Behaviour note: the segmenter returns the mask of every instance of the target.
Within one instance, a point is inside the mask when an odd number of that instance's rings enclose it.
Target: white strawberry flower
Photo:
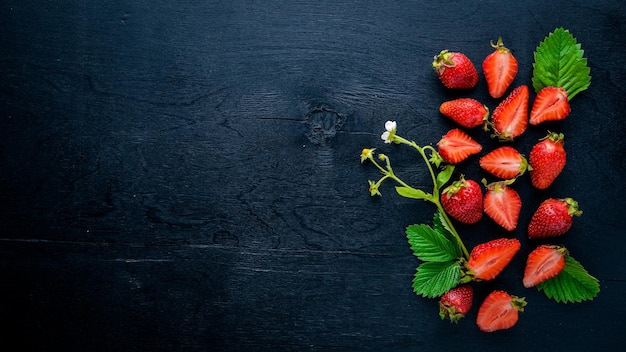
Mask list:
[[[385,143],[389,144],[393,142],[395,136],[396,128],[397,130],[397,125],[396,121],[388,121],[385,123],[385,127],[386,131],[382,133],[381,138]]]

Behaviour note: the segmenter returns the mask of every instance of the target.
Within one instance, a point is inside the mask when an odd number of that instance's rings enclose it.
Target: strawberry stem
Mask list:
[[[424,199],[429,201],[435,205],[457,241],[457,242],[463,253],[465,259],[469,259],[469,253],[461,238],[440,202],[440,191],[435,172],[431,164],[430,159],[426,154],[426,150],[428,150],[434,155],[438,155],[438,153],[434,147],[428,146],[421,147],[413,141],[410,141],[395,134],[393,141],[397,144],[405,144],[414,148],[422,157],[429,171],[433,185],[432,195]],[[391,173],[390,177],[394,179],[404,187],[413,188],[395,176],[392,171],[387,157],[386,157],[388,169]]]

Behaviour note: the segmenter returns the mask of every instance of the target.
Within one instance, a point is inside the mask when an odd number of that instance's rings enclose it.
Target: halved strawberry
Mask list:
[[[478,153],[482,150],[482,146],[478,142],[473,139],[466,133],[459,129],[452,129],[445,135],[442,138],[437,144],[439,153],[445,162],[452,164],[458,163],[464,160],[470,156]]]
[[[527,288],[533,287],[560,274],[565,266],[565,255],[567,251],[564,247],[552,245],[541,245],[532,251],[528,256],[523,279],[523,285]]]
[[[489,115],[489,109],[479,101],[471,98],[459,98],[443,102],[440,106],[440,113],[454,121],[463,127],[470,128],[476,127],[482,125]]]
[[[511,328],[517,323],[519,316],[519,312],[523,312],[524,308],[527,304],[524,298],[510,295],[506,291],[497,290],[490,293],[484,300],[479,309],[476,322],[480,330],[486,332],[491,332]]]
[[[561,87],[546,86],[538,92],[531,109],[530,118],[529,122],[533,125],[539,124],[545,121],[552,121],[561,120],[567,117],[571,111],[568,99],[568,95],[565,89]]]
[[[479,163],[480,167],[492,174],[503,179],[511,179],[521,175],[527,170],[528,166],[527,159],[514,148],[509,146],[502,146],[494,150],[480,158]]]
[[[519,250],[521,246],[520,242],[515,238],[508,239],[506,238],[500,238],[484,243],[480,244],[473,248],[468,261],[466,265],[467,269],[467,274],[475,280],[490,280],[496,277],[504,269]]]
[[[513,90],[494,110],[492,115],[490,124],[494,132],[494,136],[503,141],[511,141],[520,135],[526,130],[528,123],[528,109],[529,91],[527,85],[521,85]]]
[[[441,298],[439,302],[440,313],[439,313],[442,320],[447,318],[452,322],[456,323],[467,314],[471,307],[473,299],[473,289],[470,285],[466,284],[454,288],[445,293]]]
[[[483,204],[485,213],[498,224],[508,231],[513,231],[517,226],[522,204],[519,194],[513,189],[509,187],[511,180],[501,181],[491,183],[486,185],[487,189],[485,195]],[[484,179],[482,183],[486,183]]]
[[[510,50],[503,45],[502,38],[498,38],[496,45],[491,42],[491,46],[496,50],[488,55],[482,63],[482,67],[488,87],[489,93],[493,98],[500,98],[513,81],[518,71],[518,63],[516,59],[512,54]]]

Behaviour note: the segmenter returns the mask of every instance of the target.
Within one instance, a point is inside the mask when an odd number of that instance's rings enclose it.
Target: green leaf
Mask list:
[[[458,261],[449,261],[447,262],[423,262],[417,269],[413,281],[413,289],[416,294],[429,298],[439,297],[459,283],[461,269]]]
[[[440,172],[438,174],[436,178],[438,188],[442,188],[450,179],[452,175],[455,168],[455,166],[450,164],[451,165],[446,165],[446,167]]]
[[[565,266],[562,272],[557,276],[538,285],[536,287],[548,297],[560,303],[569,303],[581,302],[587,300],[592,300],[600,291],[600,287],[598,279],[590,275],[583,267],[580,263],[570,256],[565,256]]]
[[[432,197],[432,195],[425,192],[421,190],[410,187],[398,186],[396,187],[395,188],[397,193],[402,196],[408,198],[415,199],[430,200]]]
[[[427,225],[423,224],[418,225],[411,225],[407,227],[406,234],[410,247],[416,257],[423,261],[446,262],[458,258],[457,251],[454,243],[449,240],[446,236]]]
[[[455,255],[459,258],[463,256],[462,250],[457,240],[449,226],[447,222],[443,218],[442,214],[438,211],[434,213],[433,222],[433,229],[438,232],[445,236],[454,246],[455,250]]]
[[[536,92],[547,86],[563,87],[568,94],[568,100],[571,100],[575,95],[588,88],[591,80],[590,69],[587,65],[587,59],[583,57],[584,51],[569,31],[562,28],[557,28],[545,38],[536,49],[534,55],[532,84]]]

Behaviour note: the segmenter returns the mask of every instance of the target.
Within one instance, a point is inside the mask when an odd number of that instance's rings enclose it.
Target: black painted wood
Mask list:
[[[546,349],[601,350],[619,341],[626,279],[623,267],[624,190],[624,71],[626,11],[620,1],[526,1],[508,5],[498,1],[416,2],[212,1],[50,2],[21,0],[0,4],[0,271],[4,284],[0,294],[3,342],[16,342],[20,350],[107,351],[218,351],[345,351],[542,350]],[[478,303],[458,326],[438,320],[436,302],[415,296],[410,287],[417,261],[410,252],[403,233],[408,224],[430,221],[433,210],[428,204],[399,198],[387,184],[380,199],[369,198],[366,180],[379,177],[374,167],[358,164],[361,147],[374,147],[390,156],[398,172],[414,184],[428,186],[429,179],[417,156],[402,147],[384,145],[379,137],[386,119],[397,119],[402,135],[421,144],[435,143],[452,125],[437,113],[440,102],[455,96],[473,96],[493,108],[498,102],[487,97],[484,80],[471,92],[455,93],[444,90],[430,68],[433,55],[444,49],[464,51],[477,65],[492,50],[488,43],[501,35],[521,63],[515,84],[530,84],[534,49],[547,33],[561,26],[570,29],[585,48],[593,76],[591,88],[573,99],[571,117],[547,127],[565,132],[570,161],[556,184],[546,191],[534,191],[525,177],[515,185],[525,200],[519,229],[513,233],[523,242],[523,250],[496,281],[476,285],[477,303],[492,289],[501,288],[527,298],[528,306],[515,329],[493,334],[480,333],[474,323]],[[534,208],[547,196],[573,196],[585,211],[562,241],[585,267],[601,280],[601,293],[594,302],[559,305],[520,284],[524,257],[532,248],[523,231]],[[458,226],[469,246],[504,234],[487,219],[475,226]],[[515,145],[527,153],[534,142],[545,134],[545,127],[531,128]],[[485,176],[469,162],[465,174],[477,178]],[[486,134],[477,137],[487,148],[495,145]]]

